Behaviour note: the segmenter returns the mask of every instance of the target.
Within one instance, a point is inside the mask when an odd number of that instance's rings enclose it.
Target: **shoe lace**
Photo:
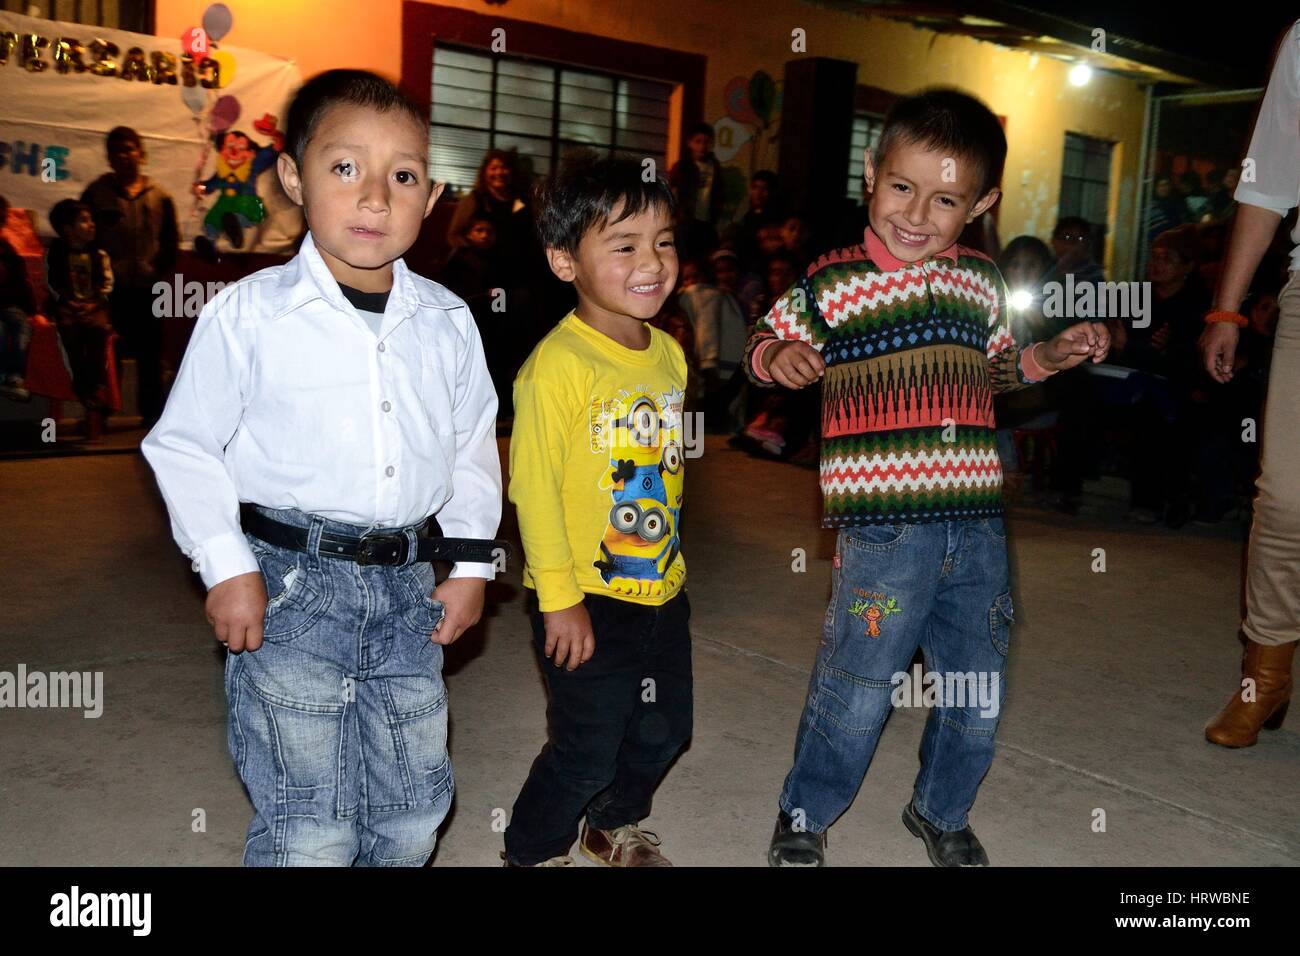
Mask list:
[[[611,842],[626,849],[641,847],[657,848],[661,843],[661,839],[652,831],[644,830],[634,825],[625,825],[617,828],[609,833]]]

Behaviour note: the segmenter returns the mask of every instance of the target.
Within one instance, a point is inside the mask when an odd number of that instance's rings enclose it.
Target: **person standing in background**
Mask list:
[[[676,201],[680,254],[685,257],[708,256],[718,245],[717,227],[722,211],[723,199],[722,168],[713,152],[714,132],[712,125],[702,122],[692,125],[687,131],[685,156],[670,170],[669,179]]]
[[[163,407],[162,368],[162,323],[153,310],[152,289],[157,280],[168,281],[176,263],[179,247],[179,231],[173,198],[140,170],[147,158],[140,135],[131,127],[117,126],[108,133],[106,143],[108,161],[112,171],[91,182],[79,200],[91,208],[98,242],[111,259],[114,284],[110,305],[113,326],[119,337],[118,358],[133,357],[137,364],[139,410],[144,428],[156,424]]]

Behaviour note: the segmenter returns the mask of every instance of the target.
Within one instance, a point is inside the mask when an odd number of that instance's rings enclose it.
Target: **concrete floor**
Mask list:
[[[1225,751],[1203,741],[1202,726],[1236,684],[1240,534],[1232,528],[1139,529],[1117,520],[1118,502],[1097,499],[1076,519],[1021,506],[1010,519],[1017,617],[997,756],[971,819],[995,865],[1283,865],[1300,861],[1300,719],[1244,751]],[[203,619],[201,588],[171,538],[145,461],[130,454],[0,462],[0,514],[7,529],[0,617],[0,670],[103,670],[106,705],[97,721],[68,710],[0,710],[0,863],[77,865],[236,864],[251,811],[225,749],[221,655]],[[746,458],[712,437],[703,456],[690,462],[685,540],[692,597],[696,679],[696,737],[660,787],[650,826],[677,865],[762,865],[827,600],[833,535],[818,529],[815,472]],[[531,651],[517,567],[491,590],[490,618],[449,652],[447,668],[458,793],[434,865],[499,865],[499,827],[545,734],[544,692]],[[830,832],[831,865],[928,865],[923,849],[898,820],[916,772],[924,710],[896,711],[856,802]],[[794,548],[808,552],[807,573],[791,572]],[[1106,548],[1106,574],[1089,570],[1097,547]],[[1105,832],[1093,832],[1094,810],[1105,810]],[[191,826],[199,808],[207,820],[203,833]],[[509,512],[502,534],[517,534]]]

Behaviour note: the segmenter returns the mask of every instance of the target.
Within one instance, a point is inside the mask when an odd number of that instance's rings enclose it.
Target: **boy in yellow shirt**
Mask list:
[[[678,527],[683,491],[682,412],[687,370],[682,349],[669,335],[647,324],[660,310],[678,278],[678,261],[673,242],[673,195],[663,179],[643,180],[641,163],[627,159],[584,157],[568,162],[542,199],[538,226],[553,273],[575,286],[579,305],[538,344],[514,382],[515,417],[510,448],[510,499],[517,506],[534,639],[549,692],[549,736],[515,803],[505,840],[507,866],[570,865],[569,850],[585,810],[579,848],[593,861],[612,866],[667,866],[656,836],[637,825],[649,812],[654,789],[692,732],[692,679],[685,574]]]

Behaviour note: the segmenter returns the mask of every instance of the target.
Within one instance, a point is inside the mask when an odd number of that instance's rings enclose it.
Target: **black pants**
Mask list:
[[[576,838],[578,822],[585,810],[590,827],[607,830],[635,823],[649,815],[653,793],[670,764],[690,738],[692,727],[692,679],[688,600],[684,590],[668,602],[656,608],[589,594],[583,602],[591,618],[596,647],[591,659],[570,672],[544,658],[545,624],[533,597],[530,601],[534,640],[549,695],[548,718],[550,738],[535,761],[515,803],[505,837],[507,859],[517,865],[530,866],[567,853]]]
[[[121,378],[121,360],[132,357],[136,362],[138,381],[138,404],[143,423],[147,428],[157,421],[163,409],[162,378],[162,319],[153,315],[153,301],[150,289],[125,287],[114,290],[110,297],[113,324],[120,337],[117,346],[119,382]]]
[[[68,321],[60,323],[59,333],[71,367],[74,391],[80,403],[88,410],[105,406],[106,364],[107,343],[112,331],[108,325],[91,322]]]

